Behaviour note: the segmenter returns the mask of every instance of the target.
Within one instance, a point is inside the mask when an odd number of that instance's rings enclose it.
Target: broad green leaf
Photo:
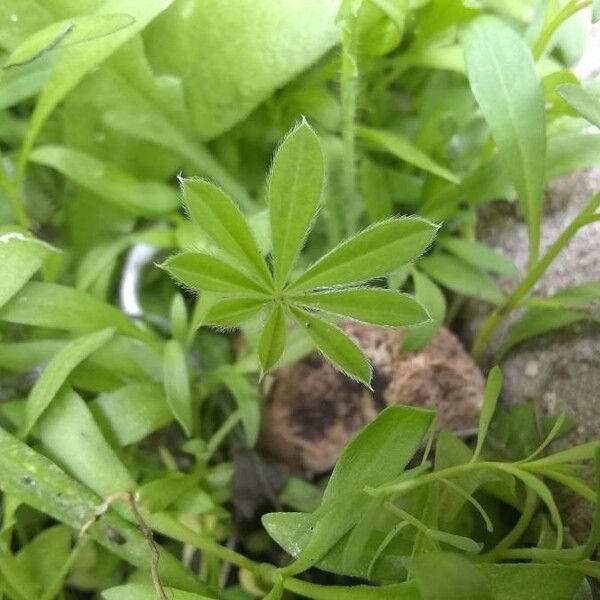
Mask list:
[[[476,298],[498,305],[503,299],[503,295],[498,285],[487,273],[460,259],[451,255],[438,253],[428,256],[420,261],[419,266],[429,276],[445,287],[459,294]]]
[[[164,385],[167,403],[173,415],[183,428],[188,437],[191,435],[194,425],[193,406],[190,385],[190,377],[187,365],[187,359],[185,351],[180,342],[176,340],[170,340],[165,343],[163,362]]]
[[[305,120],[284,139],[275,155],[270,175],[268,190],[268,199],[271,229],[273,262],[275,283],[280,287],[286,283],[297,256],[307,236],[317,211],[322,192],[324,173],[323,155],[318,138]]]
[[[28,234],[17,231],[1,228],[0,236],[0,308],[6,304],[27,282],[41,267],[49,255],[58,251],[48,244],[39,240]]]
[[[365,506],[369,499],[362,491],[367,486],[376,487],[400,475],[419,447],[433,420],[434,412],[403,406],[394,406],[386,409],[351,441],[338,461],[327,486],[321,507],[311,515],[300,514],[290,519],[287,512],[263,516],[263,522],[270,533],[272,524],[278,528],[276,541],[287,540],[286,549],[299,559],[296,565],[306,567],[316,563],[352,528],[363,515]]]
[[[78,44],[109,35],[133,24],[133,18],[126,14],[105,14],[99,15],[83,16],[56,22],[34,33],[27,38],[13,50],[3,66],[4,69],[14,68],[38,60],[45,54],[67,46]]]
[[[419,350],[427,344],[439,330],[443,322],[446,312],[446,301],[444,295],[437,286],[427,277],[416,270],[414,270],[411,275],[414,283],[414,296],[426,309],[430,315],[431,321],[407,329],[402,344],[402,350],[409,352],[413,352]]]
[[[198,225],[205,235],[213,241],[217,246],[246,267],[268,287],[271,282],[271,275],[260,253],[255,240],[240,210],[226,194],[214,185],[206,181],[198,179],[183,179],[181,183],[185,205],[193,221]]]
[[[339,369],[351,377],[369,386],[372,374],[372,367],[362,350],[344,333],[340,329],[302,309],[291,307],[292,314],[312,339],[320,352]]]
[[[392,479],[402,473],[413,457],[432,424],[435,415],[434,411],[405,406],[393,406],[385,409],[355,437],[351,440],[338,461],[329,480],[323,499],[324,502],[336,498],[341,498],[353,493],[362,492],[365,487],[376,487]]]
[[[40,418],[35,434],[50,457],[69,473],[102,498],[118,492],[134,490],[135,482],[103,436],[89,409],[81,397],[69,388],[64,388]]]
[[[510,277],[514,277],[518,275],[518,271],[514,263],[485,245],[475,241],[454,237],[444,237],[439,240],[442,246],[451,253],[472,265],[480,269],[491,272]]]
[[[560,600],[573,599],[583,580],[583,575],[568,567],[556,564],[482,564],[477,567],[485,578],[493,595],[494,600]]]
[[[281,357],[285,346],[286,332],[285,313],[281,303],[275,303],[268,318],[264,324],[259,338],[258,347],[258,351],[262,372],[265,373],[272,369],[277,363]]]
[[[470,85],[494,138],[502,164],[516,189],[521,202],[529,230],[530,262],[537,260],[539,251],[546,155],[546,130],[543,94],[530,51],[523,40],[510,26],[493,16],[481,16],[474,19],[465,30],[462,40]]]
[[[151,61],[157,71],[179,75],[184,81],[186,95],[196,129],[203,139],[210,139],[220,135],[247,116],[262,102],[314,63],[339,41],[340,35],[334,21],[340,0],[305,0],[299,5],[296,0],[214,0],[210,5],[196,2],[189,4],[177,2],[147,30],[145,39]],[[236,32],[235,45],[223,35],[224,31]]]
[[[138,180],[129,173],[116,166],[107,164],[90,155],[70,148],[57,146],[44,146],[35,149],[30,156],[31,161],[55,169],[77,184],[91,191],[105,201],[132,214],[154,218],[165,215],[177,208],[178,200],[176,192],[161,182],[143,181]]]
[[[322,311],[349,317],[367,323],[389,326],[408,326],[423,323],[429,321],[429,316],[425,308],[411,296],[395,291],[377,288],[356,288],[358,289],[336,290],[304,294],[292,297],[295,303]]]
[[[599,21],[600,21],[600,0],[594,0],[593,4],[592,13],[592,22],[595,23]]]
[[[45,514],[79,531],[84,525],[95,517],[95,511],[102,500],[75,480],[68,476],[55,464],[4,430],[0,428],[0,489]],[[148,570],[148,548],[146,539],[136,526],[130,523],[113,511],[108,511],[97,525],[92,526],[88,532],[91,537],[110,551],[138,568]],[[170,554],[160,548],[160,558],[159,567],[164,583],[192,590],[199,590],[198,582],[183,565]],[[107,535],[107,528],[112,528],[124,541],[121,545]],[[67,434],[67,439],[72,442],[72,431]]]
[[[139,329],[124,315],[120,311],[89,294],[56,284],[30,282],[23,287],[20,293],[0,310],[0,320],[34,326],[77,332],[87,332],[109,327],[113,327],[123,334],[135,337],[146,337],[143,331]]]
[[[591,94],[584,88],[580,85],[574,84],[563,84],[558,87],[557,92],[567,103],[591,123],[597,127],[600,127],[600,100]]]
[[[446,168],[437,163],[421,150],[400,134],[371,128],[361,127],[358,131],[363,138],[388,152],[407,163],[434,174],[456,185],[459,181],[457,177]]]
[[[144,584],[131,583],[111,588],[102,592],[101,597],[105,600],[155,600],[157,596],[154,586],[150,584]],[[211,600],[210,597],[184,591],[173,588],[165,587],[164,591],[169,600]]]
[[[233,367],[227,365],[223,365],[217,369],[216,374],[224,385],[232,395],[236,402],[241,413],[242,422],[249,446],[252,447],[256,444],[260,428],[260,398],[256,386],[250,383],[247,377]]]
[[[172,415],[167,404],[164,392],[160,385],[150,383],[132,383],[110,393],[101,394],[89,404],[90,411],[101,428],[106,438],[117,445],[124,446],[135,443],[168,424],[172,419]]]
[[[420,593],[420,600],[497,600],[491,592],[488,582],[475,565],[458,554],[433,552],[421,555],[411,562],[411,573],[416,580]]]
[[[499,367],[495,366],[488,375],[484,392],[484,397],[479,419],[477,442],[471,461],[475,462],[479,456],[486,438],[489,427],[496,409],[498,398],[499,398],[503,382],[503,376]]]
[[[23,171],[30,152],[45,122],[64,97],[92,70],[99,65],[120,47],[141,31],[161,12],[171,4],[173,0],[148,0],[142,4],[133,0],[109,0],[99,6],[92,16],[123,14],[130,16],[133,21],[131,25],[111,34],[80,44],[65,47],[60,50],[61,55],[55,63],[52,71],[38,99],[21,151],[19,162],[19,173]]]
[[[288,289],[293,292],[334,285],[361,282],[385,275],[419,257],[432,242],[438,227],[426,220],[416,217],[406,217],[381,222],[371,226],[342,243],[306,270]]]
[[[255,297],[247,297],[242,296],[234,298],[226,298],[221,300],[217,300],[207,311],[202,320],[202,324],[224,327],[231,327],[242,323],[260,314],[266,306],[268,299],[263,299]]]
[[[56,525],[44,530],[24,546],[16,556],[15,565],[24,572],[30,581],[36,585],[35,597],[40,597],[55,581],[57,575],[67,559],[71,549],[71,531],[63,525]]]
[[[184,252],[168,259],[160,266],[178,281],[189,289],[223,293],[230,293],[263,294],[268,291],[260,284],[246,275],[244,273],[218,257],[198,252]]]
[[[100,331],[77,338],[69,343],[55,355],[37,380],[28,397],[26,407],[26,424],[23,434],[27,436],[40,417],[50,404],[73,370],[83,361],[109,341],[114,335],[115,329],[105,329]]]

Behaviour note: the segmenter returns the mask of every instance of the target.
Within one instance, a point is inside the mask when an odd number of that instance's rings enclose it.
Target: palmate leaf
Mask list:
[[[269,181],[268,198],[273,250],[273,262],[275,282],[279,287],[285,283],[315,217],[322,192],[324,175],[323,155],[318,138],[307,122],[303,122],[287,136],[275,155]]]
[[[285,315],[290,311],[322,353],[343,372],[368,385],[371,377],[371,368],[360,348],[335,326],[320,318],[317,313],[326,313],[384,326],[409,326],[421,324],[429,320],[429,313],[419,302],[407,295],[380,288],[341,288],[384,276],[419,257],[433,240],[439,226],[419,217],[393,218],[374,224],[339,245],[290,282],[290,275],[317,213],[322,192],[324,175],[323,156],[318,138],[304,119],[284,140],[274,158],[268,189],[268,214],[271,232],[272,275],[246,219],[231,199],[215,186],[202,180],[181,180],[185,203],[191,218],[220,251],[218,256],[199,251],[190,251],[171,257],[161,266],[186,287],[202,292],[192,320],[191,331],[204,324],[219,327],[232,327],[262,315],[265,319],[259,332],[258,362],[263,373],[273,368],[284,354],[287,335]],[[268,245],[260,244],[263,252]]]

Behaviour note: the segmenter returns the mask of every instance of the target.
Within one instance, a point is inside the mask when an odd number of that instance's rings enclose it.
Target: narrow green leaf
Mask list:
[[[498,18],[486,15],[475,18],[465,30],[462,41],[471,88],[489,126],[497,146],[499,155],[504,167],[516,189],[521,202],[529,230],[530,262],[537,260],[539,250],[546,154],[546,131],[543,93],[530,51],[521,36]]]
[[[0,489],[7,494],[10,494],[39,511],[52,517],[78,531],[88,522],[93,519],[101,499],[75,480],[68,476],[50,460],[0,428]],[[147,540],[135,525],[130,523],[113,511],[108,511],[97,525],[92,526],[88,532],[91,537],[111,552],[138,568],[148,570],[148,551]],[[188,589],[199,589],[197,579],[177,560],[170,554],[159,548],[160,556],[159,568],[164,583]],[[107,535],[107,528],[113,528],[125,542],[117,543]],[[73,442],[75,430],[65,432],[65,441]]]
[[[81,397],[66,386],[58,395],[39,420],[35,435],[41,442],[44,448],[53,460],[82,483],[101,497],[105,497],[115,493],[134,489],[135,482],[103,436],[88,407]]]
[[[503,376],[499,366],[494,366],[488,375],[484,392],[484,397],[479,419],[478,434],[476,446],[470,462],[475,462],[479,456],[486,438],[489,427],[496,409],[497,403],[501,390],[503,382]]]
[[[247,297],[241,296],[234,298],[228,298],[216,301],[208,310],[202,321],[202,324],[223,327],[230,327],[238,325],[259,315],[268,302],[268,298]]]
[[[340,284],[363,282],[370,279],[383,276],[415,259],[423,253],[435,237],[437,226],[426,220],[416,217],[406,217],[381,222],[373,225],[342,243],[315,263],[296,280],[289,288],[293,292]]]
[[[0,308],[6,304],[29,280],[42,265],[44,261],[50,254],[58,251],[48,244],[39,240],[28,234],[18,231],[0,228]]]
[[[367,323],[389,326],[406,326],[418,324],[429,321],[429,316],[426,309],[419,302],[409,295],[391,290],[376,288],[357,288],[359,289],[335,290],[304,294],[292,297],[293,302],[322,311],[349,317]]]
[[[269,316],[264,324],[259,338],[258,347],[258,351],[262,372],[265,373],[272,369],[277,363],[281,357],[285,346],[286,332],[285,313],[281,303],[275,303]]]
[[[105,600],[153,600],[157,597],[155,587],[150,584],[129,583],[127,584],[111,588],[102,592],[101,597]],[[163,589],[169,600],[211,600],[210,597],[184,591],[173,588],[167,587]]]
[[[101,394],[89,404],[89,408],[108,440],[120,446],[125,446],[137,442],[166,425],[172,420],[172,414],[167,404],[165,394],[161,386],[153,383],[131,383],[112,392]]]
[[[78,44],[109,35],[133,24],[132,16],[124,14],[107,14],[103,15],[82,16],[53,23],[29,36],[13,50],[3,66],[4,69],[14,68],[40,59],[45,54],[67,46]]]
[[[9,70],[0,70],[0,111],[9,108],[37,94],[43,86],[50,72],[52,66],[51,57],[44,56],[38,60],[23,66]]]
[[[112,326],[121,333],[134,337],[147,338],[146,334],[135,326],[121,311],[91,295],[66,286],[48,283],[30,282],[22,288],[19,294],[0,310],[0,320],[19,324],[78,332],[89,332]]]
[[[338,328],[312,315],[308,312],[292,306],[291,311],[298,322],[313,340],[320,352],[339,369],[351,377],[369,386],[372,374],[372,366],[360,348]]]
[[[439,330],[442,325],[446,312],[446,300],[444,295],[435,283],[434,283],[426,276],[414,269],[411,275],[413,280],[415,290],[414,291],[415,298],[424,306],[430,316],[430,321],[407,329],[402,344],[402,350],[409,352],[413,352],[419,350],[427,344]]]
[[[449,533],[444,531],[433,529],[428,529],[427,536],[431,539],[441,542],[450,546],[468,553],[476,554],[480,552],[483,546],[483,544],[464,536]]]
[[[586,319],[589,315],[584,312],[580,312],[575,310],[556,308],[533,308],[528,311],[515,323],[510,328],[498,352],[498,358],[502,358],[513,348],[519,344],[527,340],[540,335]]]
[[[246,376],[238,371],[233,366],[225,365],[217,369],[216,374],[234,398],[241,412],[242,422],[249,446],[252,447],[256,444],[260,428],[260,398],[256,386],[251,384]]]
[[[93,156],[71,148],[56,146],[44,146],[35,149],[30,156],[30,161],[53,168],[80,186],[92,192],[107,202],[132,214],[154,218],[165,215],[177,208],[178,200],[176,192],[164,183],[138,180],[129,173],[116,166],[104,163]]]
[[[480,269],[509,277],[514,277],[518,275],[518,271],[514,263],[485,245],[475,241],[454,237],[445,237],[438,240],[444,248],[456,256],[476,267]]]
[[[263,286],[223,260],[215,256],[198,252],[184,252],[168,259],[160,266],[168,272],[177,280],[190,289],[226,293],[250,293],[263,294],[268,291]]]
[[[138,488],[137,493],[139,501],[143,508],[151,513],[155,513],[166,509],[174,503],[178,498],[182,496],[191,489],[198,486],[199,475],[195,474],[186,474],[176,471],[143,484]]]
[[[75,339],[59,351],[53,358],[35,384],[28,397],[26,405],[26,424],[23,435],[27,436],[42,414],[48,407],[75,367],[108,342],[114,335],[115,329],[106,329]]]
[[[570,106],[596,127],[600,127],[600,100],[591,94],[584,88],[580,85],[567,83],[559,86],[557,92]]]
[[[181,183],[185,205],[192,219],[204,233],[209,238],[224,251],[245,266],[268,287],[273,279],[260,253],[258,247],[242,213],[230,198],[221,190],[209,182],[198,179],[182,179]]]
[[[268,196],[272,239],[274,276],[276,285],[280,287],[285,284],[298,254],[301,249],[316,214],[322,192],[324,173],[323,156],[319,139],[304,119],[284,140],[275,155],[269,181]]]
[[[194,424],[192,400],[190,385],[190,379],[185,352],[180,342],[176,340],[170,340],[165,343],[163,362],[164,386],[168,405],[173,415],[183,428],[188,437],[192,434]]]
[[[503,299],[503,295],[497,283],[485,272],[457,257],[448,254],[436,253],[421,260],[419,266],[429,276],[445,287],[459,294],[476,298],[498,305]]]
[[[366,140],[385,150],[403,161],[440,177],[452,183],[459,183],[458,178],[446,168],[437,163],[426,154],[399,133],[376,129],[362,127],[358,129],[359,134]]]
[[[597,23],[600,19],[600,0],[593,0],[592,17],[592,23]]]
[[[156,16],[170,5],[173,0],[148,0],[142,4],[134,0],[110,0],[100,5],[92,16],[123,14],[130,16],[133,21],[131,25],[113,33],[78,45],[62,48],[60,57],[56,62],[39,98],[30,122],[20,155],[18,170],[21,174],[25,167],[28,156],[42,127],[55,108],[62,100],[88,73],[105,60],[115,51],[145,28]]]

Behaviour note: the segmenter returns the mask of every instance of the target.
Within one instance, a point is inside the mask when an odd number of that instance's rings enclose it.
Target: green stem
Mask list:
[[[23,201],[19,193],[15,184],[11,180],[8,175],[2,155],[0,153],[0,190],[6,197],[10,205],[12,211],[20,226],[26,229],[30,228],[30,221],[25,210]]]
[[[211,438],[208,444],[208,453],[206,459],[207,463],[209,460],[220,445],[227,436],[241,420],[241,411],[237,409],[230,414]]]
[[[590,201],[559,236],[544,255],[533,264],[520,284],[492,313],[483,324],[472,346],[471,353],[474,359],[479,360],[482,356],[493,333],[513,309],[517,307],[533,288],[555,259],[571,240],[580,228],[598,219],[598,215],[593,214],[600,204],[600,193]]]
[[[562,9],[544,28],[534,44],[532,51],[533,56],[536,61],[541,57],[552,37],[560,26],[568,19],[576,13],[592,4],[592,0],[584,0],[579,4],[577,0],[573,0],[566,5]]]
[[[517,522],[511,531],[506,534],[491,551],[478,557],[482,561],[495,562],[503,553],[514,545],[523,535],[530,523],[535,513],[538,504],[538,500],[536,495],[530,488],[526,488],[526,496],[523,510]]]
[[[342,35],[343,43],[340,86],[341,100],[341,122],[344,153],[344,167],[342,176],[343,188],[347,207],[356,194],[357,184],[356,151],[356,113],[358,93],[358,70],[356,52],[357,37],[354,31],[355,18],[349,18],[349,22],[344,23]],[[350,227],[351,211],[346,210],[346,230]]]

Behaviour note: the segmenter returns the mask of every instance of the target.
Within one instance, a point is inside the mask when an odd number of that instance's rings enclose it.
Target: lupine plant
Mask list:
[[[0,600],[254,600],[456,600],[590,600],[600,573],[599,451],[597,440],[575,446],[566,436],[578,425],[564,415],[542,415],[532,403],[503,409],[501,371],[490,367],[526,340],[561,327],[598,321],[599,283],[593,280],[541,298],[535,285],[579,231],[599,220],[600,195],[594,195],[555,240],[543,240],[545,186],[550,180],[600,163],[600,91],[597,78],[580,82],[573,69],[583,50],[586,23],[600,19],[600,0],[61,0],[4,0],[0,1]],[[388,407],[349,443],[331,474],[316,478],[270,462],[260,447],[261,414],[279,369],[319,352],[361,391],[372,383],[371,367],[361,348],[344,333],[344,320],[403,329],[402,352],[419,352],[444,325],[453,329],[470,298],[490,309],[470,351],[488,375],[478,431],[471,440],[437,428],[434,411],[402,406]],[[497,200],[510,202],[527,231],[529,250],[524,272],[479,237],[479,208]],[[497,343],[500,326],[516,309],[523,311]],[[563,512],[564,498],[584,509],[574,517]]]

